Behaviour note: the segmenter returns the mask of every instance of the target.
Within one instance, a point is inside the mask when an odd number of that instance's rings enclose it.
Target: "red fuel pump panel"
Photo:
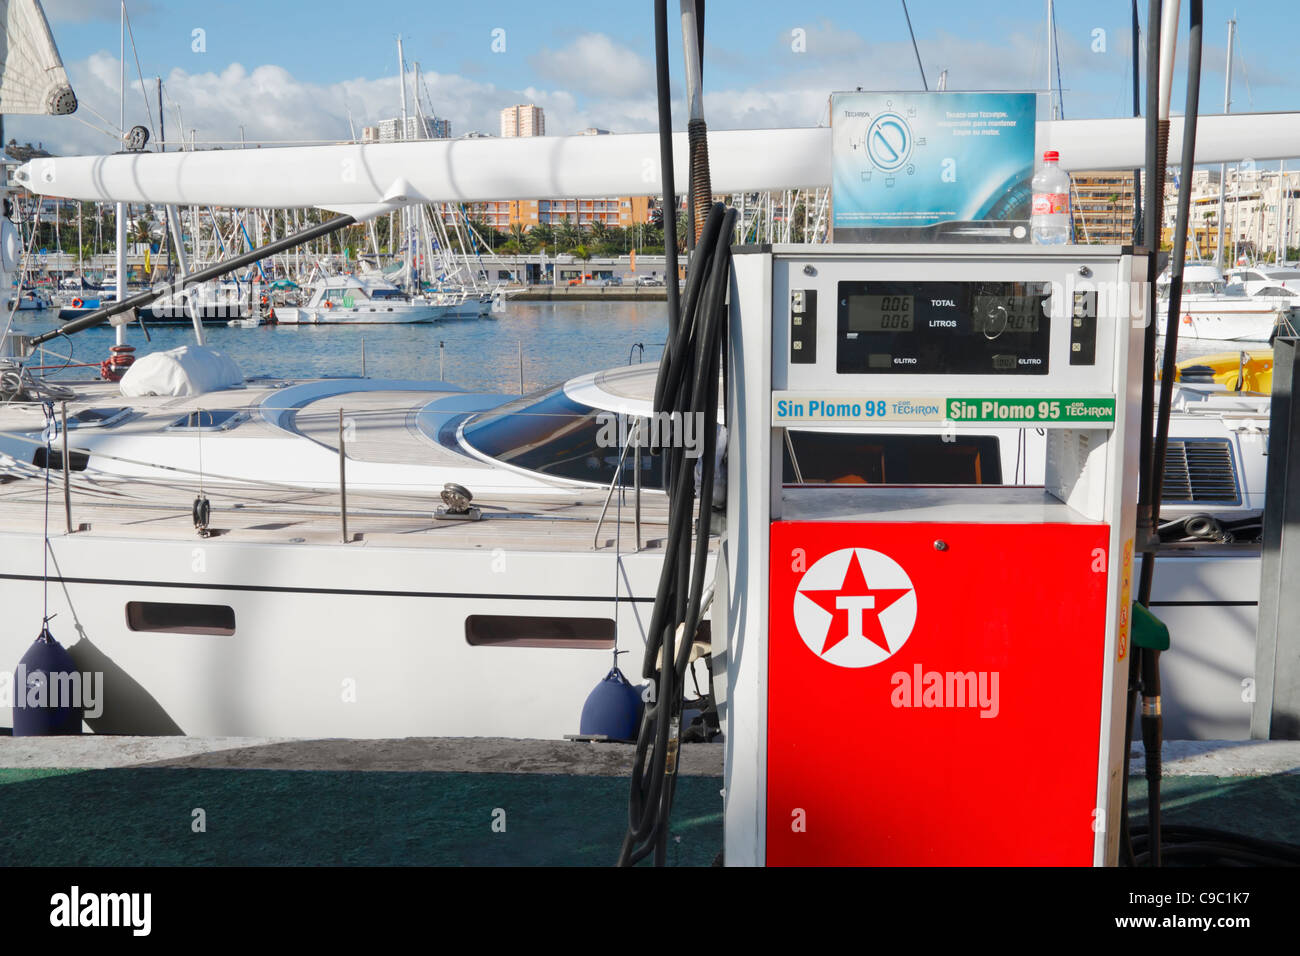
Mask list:
[[[771,529],[770,622],[768,670],[766,860],[769,865],[1090,865],[1102,815],[1096,808],[1105,637],[1109,526],[1098,524],[1043,524],[773,522]]]

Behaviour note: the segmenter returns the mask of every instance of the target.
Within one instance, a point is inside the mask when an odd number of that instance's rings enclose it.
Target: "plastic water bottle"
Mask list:
[[[1071,230],[1069,210],[1070,175],[1059,167],[1059,152],[1047,151],[1043,154],[1044,164],[1032,181],[1031,237],[1034,244],[1064,244],[1069,242]]]

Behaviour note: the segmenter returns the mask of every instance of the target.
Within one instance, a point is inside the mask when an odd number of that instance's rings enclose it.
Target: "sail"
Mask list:
[[[0,0],[0,14],[3,18],[4,32],[0,39],[0,115],[9,114],[64,115],[73,113],[77,107],[77,100],[69,81],[39,0]]]
[[[498,138],[493,137],[324,146],[127,154],[33,159],[15,171],[15,180],[38,194],[85,200],[280,208],[314,206],[347,211],[362,205],[378,211],[408,203],[654,195],[662,190],[656,133],[597,136]],[[830,129],[820,128],[710,131],[709,146],[712,187],[717,194],[830,185],[831,176]],[[1260,161],[1300,155],[1300,113],[1239,114],[1202,116],[1197,125],[1196,160],[1201,164],[1249,158]],[[1037,148],[1058,150],[1065,169],[1130,169],[1143,163],[1144,127],[1141,118],[1038,122]],[[679,188],[689,180],[687,134],[674,134],[674,169]],[[1169,156],[1178,156],[1183,133],[1182,117],[1171,120]]]

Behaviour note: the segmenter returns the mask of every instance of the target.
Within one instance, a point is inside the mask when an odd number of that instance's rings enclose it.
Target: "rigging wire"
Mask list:
[[[1053,18],[1052,28],[1053,32],[1051,40],[1055,54],[1055,62],[1057,77],[1057,102],[1059,105],[1059,119],[1065,120],[1064,110],[1062,76],[1061,71],[1061,61],[1059,45],[1059,34],[1054,16]]]
[[[145,86],[138,50],[134,37],[129,14],[127,13],[125,2],[122,6],[123,19],[130,39],[140,85],[140,89],[145,102],[147,120],[151,137],[157,140],[152,108]]]
[[[43,572],[42,576],[43,596],[42,638],[48,635],[48,623],[51,618],[48,601],[49,585],[49,558],[51,546],[49,532],[50,463],[52,452],[51,444],[55,426],[55,419],[52,402],[45,402],[42,406],[46,418],[44,474],[44,517],[43,540]]]
[[[912,24],[908,10],[906,0],[901,0],[902,6],[918,67],[921,77],[923,85],[923,89],[928,92],[928,85]]]

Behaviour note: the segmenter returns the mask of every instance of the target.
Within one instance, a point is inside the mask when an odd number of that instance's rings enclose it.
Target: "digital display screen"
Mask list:
[[[1053,320],[1048,309],[1053,294],[1050,282],[1014,280],[951,281],[918,279],[846,280],[838,282],[836,300],[836,372],[842,374],[909,375],[935,374],[1019,376],[1048,374]]]
[[[975,296],[972,320],[973,330],[991,339],[1005,333],[1014,334],[1033,334],[1039,331],[1045,299],[1042,295],[1011,295],[1007,296]]]
[[[864,294],[849,296],[847,300],[848,330],[852,332],[911,332],[914,327],[914,297],[910,295],[884,295]]]

